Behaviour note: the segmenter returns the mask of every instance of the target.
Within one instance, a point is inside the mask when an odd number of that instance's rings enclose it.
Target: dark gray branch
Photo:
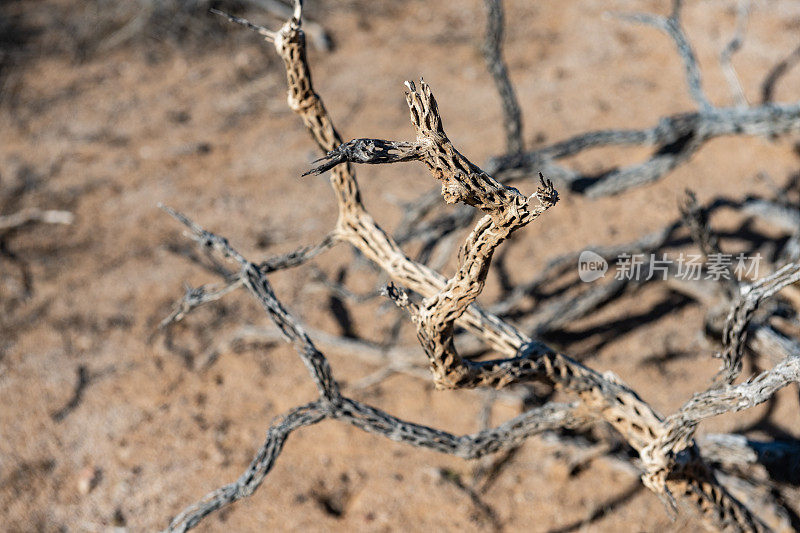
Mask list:
[[[800,484],[800,441],[760,441],[749,439],[743,435],[733,434],[710,434],[698,439],[698,444],[705,458],[724,467],[742,467],[752,465],[762,465],[775,480],[794,484]]]
[[[486,35],[484,44],[482,48],[487,67],[493,78],[495,85],[500,96],[503,110],[503,123],[506,135],[506,148],[508,155],[518,154],[523,151],[522,114],[512,85],[510,81],[507,67],[502,54],[502,45],[504,34],[504,14],[501,0],[484,0],[487,13]]]
[[[751,285],[742,287],[741,293],[729,312],[723,332],[723,341],[724,349],[721,355],[724,364],[720,374],[720,382],[729,384],[733,382],[741,372],[743,351],[746,344],[749,326],[756,310],[761,302],[769,298],[785,287],[800,280],[800,264],[791,262],[771,275],[761,279]]]
[[[737,10],[735,34],[720,53],[720,62],[734,100],[737,106],[742,107],[747,107],[747,100],[740,81],[732,62],[733,55],[741,48],[744,43],[745,33],[750,10],[750,0],[739,0]]]
[[[268,259],[259,264],[259,266],[265,274],[302,265],[306,262],[335,245],[338,242],[333,234],[327,234],[320,243],[308,246],[280,255]]]
[[[200,500],[185,509],[171,521],[167,531],[183,533],[195,527],[208,515],[221,508],[253,494],[258,488],[272,468],[283,447],[289,434],[299,428],[317,423],[327,417],[323,402],[319,400],[291,410],[269,428],[266,440],[247,469],[236,481],[210,492]]]
[[[575,414],[577,404],[549,404],[526,412],[497,427],[461,436],[402,420],[371,406],[344,397],[337,408],[321,400],[293,409],[270,427],[266,440],[247,469],[236,481],[211,492],[187,508],[172,520],[167,532],[184,532],[193,528],[210,513],[253,494],[258,488],[274,465],[289,434],[296,429],[315,424],[327,418],[332,418],[348,423],[369,433],[383,436],[391,440],[464,458],[473,459],[513,447],[532,435],[559,428],[576,428],[586,424],[587,420]]]
[[[324,400],[337,404],[341,398],[338,386],[334,379],[328,362],[322,353],[318,351],[304,330],[285,309],[275,296],[263,270],[257,265],[248,261],[229,244],[227,240],[205,230],[183,215],[169,208],[164,208],[167,212],[190,229],[195,240],[215,250],[224,257],[237,263],[240,268],[239,277],[243,283],[262,305],[274,323],[300,354],[302,359]]]
[[[206,285],[195,288],[186,285],[184,295],[174,306],[171,314],[161,321],[159,328],[163,329],[171,324],[179,321],[198,307],[216,301],[242,286],[242,280],[238,273],[230,272],[221,265],[216,265],[218,271],[227,278],[222,284]],[[329,234],[319,243],[267,259],[258,266],[264,274],[295,267],[304,263],[333,246],[337,242],[333,234]],[[190,223],[186,218],[173,210],[162,206],[167,212],[185,224]],[[209,242],[200,243],[208,246]]]
[[[302,175],[321,174],[344,162],[375,164],[392,163],[419,159],[421,155],[421,148],[418,143],[389,141],[376,139],[353,139],[328,152],[325,156],[315,161],[318,165]]]
[[[690,94],[703,111],[711,110],[713,106],[708,99],[703,90],[701,76],[696,57],[681,25],[680,14],[682,4],[681,0],[674,0],[672,14],[667,18],[649,14],[625,14],[619,15],[622,19],[637,23],[647,24],[665,32],[674,41],[679,55],[683,63]]]

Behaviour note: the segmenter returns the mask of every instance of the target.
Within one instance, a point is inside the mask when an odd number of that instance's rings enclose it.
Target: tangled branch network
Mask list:
[[[406,84],[406,98],[416,138],[409,141],[366,139],[342,140],[311,80],[302,25],[302,1],[295,1],[292,17],[276,32],[226,14],[230,20],[251,27],[274,45],[286,68],[289,106],[303,121],[323,155],[309,173],[328,173],[338,206],[337,226],[321,243],[256,263],[241,255],[227,240],[206,230],[175,210],[164,208],[185,227],[204,250],[232,264],[221,284],[189,289],[163,324],[165,328],[198,307],[243,287],[260,303],[285,340],[295,347],[317,389],[318,399],[290,410],[271,425],[265,441],[245,472],[235,481],[212,492],[177,515],[169,524],[168,531],[188,531],[210,514],[254,493],[268,476],[291,432],[331,418],[379,436],[465,458],[475,458],[515,447],[527,438],[546,431],[606,424],[638,454],[642,482],[662,500],[671,514],[685,508],[715,528],[757,532],[776,528],[771,517],[785,516],[776,500],[761,501],[757,509],[735,495],[716,465],[726,461],[762,463],[779,458],[796,461],[798,449],[767,443],[755,443],[736,435],[720,435],[703,443],[694,438],[701,421],[723,413],[739,411],[767,401],[778,390],[800,379],[800,352],[790,344],[774,367],[736,385],[748,332],[756,331],[755,312],[769,297],[800,280],[800,262],[791,262],[753,283],[734,286],[723,338],[722,369],[714,385],[690,398],[671,416],[662,415],[612,373],[601,373],[529,336],[507,321],[477,305],[495,252],[515,231],[543,216],[558,203],[558,194],[550,178],[563,185],[575,184],[579,177],[555,165],[554,160],[600,144],[652,143],[664,146],[637,170],[623,169],[593,181],[586,194],[612,194],[660,177],[714,136],[737,132],[764,135],[798,128],[800,108],[793,106],[715,108],[704,95],[695,59],[679,25],[680,1],[668,19],[637,15],[634,20],[658,26],[674,39],[685,64],[691,92],[701,109],[697,112],[669,118],[650,130],[596,132],[534,152],[522,152],[519,111],[500,52],[503,22],[500,2],[488,0],[489,34],[485,51],[511,123],[507,130],[509,154],[481,170],[455,148],[446,134],[432,89],[424,82]],[[268,279],[272,272],[300,265],[340,243],[349,243],[393,280],[383,293],[408,314],[428,361],[434,382],[439,389],[504,388],[520,383],[543,382],[563,391],[573,399],[567,403],[550,402],[531,409],[496,427],[461,436],[406,421],[342,394],[326,356],[318,349],[312,337],[278,300]],[[424,263],[410,259],[363,207],[353,165],[421,161],[441,184],[441,197],[481,215],[459,250],[457,271],[449,280]],[[496,359],[475,361],[459,353],[453,340],[456,326],[465,330],[498,355]],[[541,168],[539,189],[529,196],[504,183],[512,167],[516,169]],[[667,238],[661,233],[643,243],[650,246]]]

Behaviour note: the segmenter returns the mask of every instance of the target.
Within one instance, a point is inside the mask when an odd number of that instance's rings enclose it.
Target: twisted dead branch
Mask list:
[[[319,399],[292,410],[270,428],[266,440],[244,474],[237,481],[212,492],[177,516],[169,525],[169,531],[187,531],[210,513],[253,493],[263,482],[292,431],[330,418],[347,422],[365,431],[402,442],[470,459],[513,447],[530,436],[548,430],[580,427],[604,421],[640,455],[644,471],[642,481],[674,510],[680,502],[717,528],[755,532],[768,529],[759,517],[722,485],[693,438],[694,429],[704,418],[751,407],[769,399],[778,389],[800,380],[800,353],[794,353],[752,380],[739,385],[731,384],[740,371],[738,361],[755,306],[798,278],[799,264],[791,264],[757,283],[732,312],[726,335],[726,363],[732,376],[728,383],[692,397],[677,413],[665,419],[611,372],[602,374],[530,338],[510,324],[476,306],[495,250],[509,235],[555,205],[558,195],[548,180],[529,198],[477,167],[455,149],[445,133],[432,91],[423,81],[419,90],[409,82],[406,96],[416,134],[415,142],[359,139],[343,143],[313,86],[306,58],[302,19],[302,2],[296,1],[292,18],[277,32],[256,30],[273,42],[286,67],[290,108],[300,115],[324,155],[312,172],[331,172],[330,180],[339,206],[339,219],[329,241],[292,256],[293,260],[253,263],[237,252],[225,239],[207,231],[179,213],[167,210],[190,230],[195,241],[232,264],[222,289],[187,292],[172,319],[179,319],[195,307],[239,287],[245,287],[298,352],[317,388]],[[390,284],[386,294],[410,313],[437,385],[444,388],[505,387],[513,383],[537,381],[547,383],[575,397],[573,403],[549,403],[529,410],[497,427],[461,437],[406,421],[342,395],[327,359],[317,348],[308,334],[278,300],[266,276],[271,271],[298,265],[338,242],[348,242],[405,288]],[[364,209],[351,163],[392,163],[419,159],[442,184],[441,194],[447,202],[460,202],[485,212],[462,247],[456,274],[448,280],[424,265],[409,259]],[[455,324],[459,324],[505,358],[478,362],[463,359],[455,350],[453,338]],[[676,31],[680,3],[665,24]],[[250,24],[231,16],[234,22]]]
[[[748,106],[731,61],[732,55],[744,45],[745,27],[749,13],[749,1],[739,1],[734,36],[720,54],[720,60],[736,102],[734,107],[718,107],[711,102],[703,89],[701,72],[695,54],[683,28],[681,20],[682,0],[673,0],[671,15],[667,17],[644,14],[618,14],[617,18],[625,21],[653,26],[667,34],[673,42],[683,65],[689,93],[699,109],[660,118],[653,127],[638,129],[615,129],[591,131],[526,152],[512,152],[490,158],[485,166],[488,172],[504,183],[534,179],[541,171],[558,186],[567,188],[573,193],[595,198],[618,194],[659,180],[687,161],[711,140],[719,137],[746,135],[772,139],[785,134],[800,131],[800,102],[786,103],[771,103],[775,82],[798,56],[797,51],[778,66],[765,85],[763,105]],[[408,207],[405,217],[395,235],[399,243],[417,240],[430,247],[450,233],[469,226],[475,213],[465,208],[438,216],[430,221],[424,219],[436,206],[436,193],[432,191],[421,197]],[[562,165],[557,162],[591,149],[615,146],[653,146],[655,151],[645,161],[628,166],[610,169],[594,175],[585,174]],[[491,56],[487,56],[489,69],[494,75],[504,106],[505,125],[515,124],[515,111],[506,86],[511,84],[498,46]],[[497,42],[497,16],[490,9],[486,42]]]
[[[319,391],[319,400],[292,410],[270,428],[266,441],[245,473],[235,482],[212,492],[172,520],[168,531],[185,531],[197,525],[201,519],[217,509],[252,494],[272,467],[288,435],[296,429],[330,418],[345,421],[367,432],[383,435],[393,440],[428,448],[466,458],[475,458],[513,446],[531,435],[547,430],[565,427],[577,427],[586,424],[586,417],[579,412],[578,404],[549,404],[541,408],[530,410],[497,427],[461,437],[401,420],[372,407],[342,396],[326,358],[316,347],[307,334],[277,299],[262,268],[248,261],[228,244],[227,240],[204,230],[179,213],[167,208],[168,212],[189,228],[194,239],[203,246],[212,248],[223,257],[237,264],[239,270],[237,276],[241,283],[262,305],[270,318],[299,353]]]

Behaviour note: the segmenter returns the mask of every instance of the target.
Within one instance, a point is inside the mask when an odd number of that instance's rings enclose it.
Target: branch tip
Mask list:
[[[535,195],[543,205],[548,205],[548,207],[554,206],[560,199],[558,192],[553,184],[552,180],[545,178],[543,174],[539,172],[540,183]]]
[[[221,16],[229,21],[243,26],[265,37],[267,41],[274,42],[277,34],[265,27],[253,23],[246,19],[232,15],[223,11],[214,8],[210,8],[209,13]]]
[[[390,298],[398,307],[403,308],[408,307],[410,303],[408,293],[401,287],[391,282],[390,282],[381,289],[381,295]]]
[[[302,22],[303,0],[294,0],[292,23],[299,27],[301,26]]]

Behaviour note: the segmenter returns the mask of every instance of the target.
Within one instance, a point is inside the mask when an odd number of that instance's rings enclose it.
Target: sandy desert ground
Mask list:
[[[161,38],[147,29],[117,45],[114,30],[93,36],[90,27],[108,3],[46,0],[3,2],[5,63],[0,71],[0,196],[20,186],[26,192],[0,209],[36,207],[71,211],[72,225],[36,225],[1,239],[7,254],[0,256],[0,521],[7,531],[143,531],[163,528],[180,509],[244,471],[273,417],[314,398],[314,386],[291,347],[278,343],[224,343],[242,325],[270,326],[253,298],[239,291],[190,315],[166,337],[157,328],[184,287],[215,281],[214,275],[187,259],[194,249],[180,227],[157,207],[160,202],[180,210],[257,259],[319,241],[335,224],[336,205],[325,175],[299,178],[318,154],[298,118],[286,106],[284,69],[273,49],[254,35],[198,10],[188,35]],[[273,472],[255,495],[205,520],[199,531],[433,531],[694,531],[700,526],[686,515],[672,523],[659,500],[634,475],[601,458],[573,472],[567,465],[575,452],[545,438],[530,438],[475,500],[460,485],[468,486],[477,464],[400,444],[330,421],[293,433]],[[479,165],[504,149],[500,104],[480,51],[484,22],[483,2],[309,0],[308,13],[331,33],[335,49],[309,53],[316,84],[344,138],[412,139],[402,82],[422,76],[434,88],[448,133],[460,150]],[[613,10],[667,13],[667,1],[510,2],[505,54],[525,117],[524,138],[529,148],[592,129],[647,127],[667,115],[694,109],[673,43],[659,31],[603,16]],[[775,138],[731,137],[710,141],[694,158],[654,184],[596,201],[564,189],[559,205],[516,236],[504,261],[511,284],[531,279],[552,257],[590,245],[623,244],[674,221],[686,187],[702,201],[770,194],[770,182],[783,185],[799,178],[798,134]],[[702,326],[706,309],[659,284],[651,284],[569,326],[558,340],[561,347],[599,371],[613,370],[661,412],[670,413],[707,384],[719,367]],[[317,280],[315,267],[359,294],[372,291],[380,278],[342,244],[307,265],[270,276],[278,296],[309,329],[380,340],[396,317],[380,297],[358,304],[336,298]],[[473,391],[437,392],[429,380],[399,374],[351,395],[406,419],[463,434],[478,429],[483,396]],[[765,77],[799,45],[800,5],[788,0],[754,1],[745,44],[734,60],[749,102],[760,104]],[[683,16],[712,102],[728,106],[732,100],[717,58],[735,25],[735,1],[688,2]],[[358,167],[366,205],[387,230],[396,227],[403,205],[436,185],[422,164]],[[704,423],[699,433],[743,430],[755,438],[800,438],[798,388],[791,385],[768,405]],[[588,151],[567,163],[586,172],[647,157],[646,147]],[[325,350],[344,389],[380,368],[342,350]],[[800,67],[788,69],[775,86],[774,101],[791,103],[800,99]],[[480,302],[491,304],[504,290],[501,278],[492,272]],[[497,401],[491,420],[496,424],[520,412],[515,402]],[[735,212],[714,217],[716,229],[740,228]],[[407,322],[398,343],[423,355]],[[218,348],[219,356],[209,368],[200,368],[204,355]],[[264,13],[257,21],[275,28],[280,22]],[[31,285],[27,295],[20,261],[26,263]],[[518,186],[532,193],[532,181]]]

